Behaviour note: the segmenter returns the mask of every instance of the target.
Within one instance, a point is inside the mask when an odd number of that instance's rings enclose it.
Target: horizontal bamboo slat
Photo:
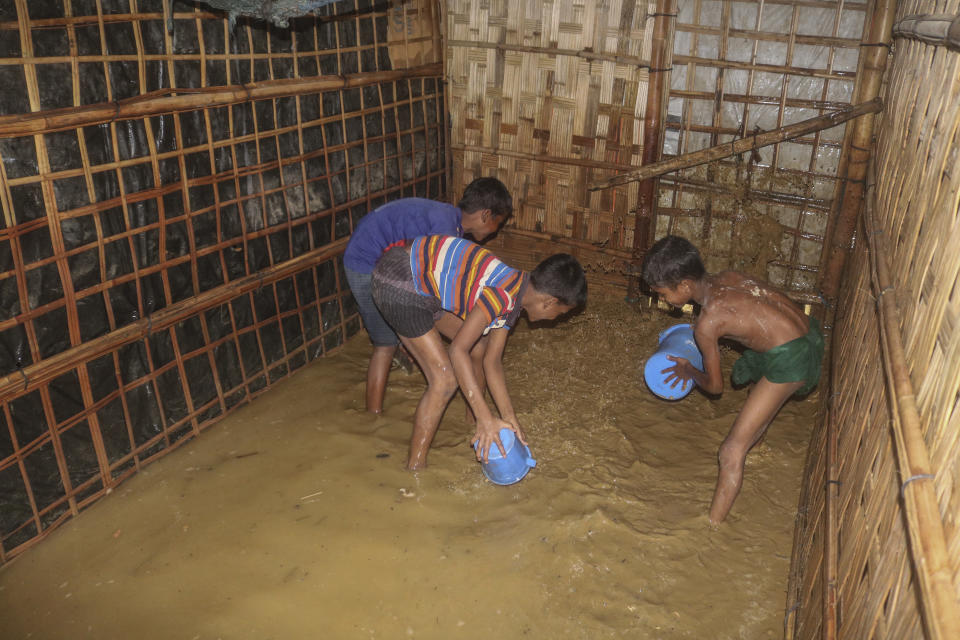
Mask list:
[[[832,127],[864,115],[877,113],[883,109],[882,99],[876,98],[868,102],[856,105],[844,110],[813,118],[785,126],[773,131],[756,131],[749,137],[677,156],[628,172],[603,180],[593,182],[589,187],[591,191],[608,188],[625,183],[644,180],[671,172],[692,167],[754,150]]]
[[[0,137],[11,137],[45,133],[161,114],[175,113],[261,100],[266,100],[327,91],[362,87],[409,78],[437,77],[443,65],[435,63],[411,69],[357,73],[341,76],[270,80],[247,84],[189,89],[170,89],[154,95],[144,95],[118,102],[14,115],[0,116]]]

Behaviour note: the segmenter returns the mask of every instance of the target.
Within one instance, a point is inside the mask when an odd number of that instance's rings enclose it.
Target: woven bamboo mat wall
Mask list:
[[[10,0],[0,3],[0,258],[0,563],[22,551],[152,459],[165,453],[361,329],[339,259],[355,221],[382,202],[402,196],[445,197],[446,154],[438,20],[433,3],[348,1],[331,5],[283,30],[241,19],[235,23],[191,3],[159,0]]]
[[[936,637],[929,620],[929,603],[921,588],[914,553],[928,531],[910,530],[903,483],[933,483],[948,558],[954,615],[960,603],[960,415],[960,189],[960,172],[956,171],[960,149],[960,53],[911,40],[897,38],[885,96],[886,107],[878,132],[875,162],[874,230],[890,249],[884,253],[895,282],[880,295],[894,295],[900,321],[899,333],[920,417],[920,431],[930,463],[930,477],[905,477],[894,434],[889,385],[885,381],[877,312],[877,285],[871,282],[870,246],[862,225],[840,302],[833,344],[832,388],[824,406],[836,430],[836,484],[826,486],[826,448],[811,449],[802,515],[798,526],[788,607],[797,611],[788,621],[788,637],[897,638]],[[831,590],[823,590],[824,567],[831,564],[822,547],[826,535],[836,547],[836,636],[821,635]],[[960,1],[943,2],[907,2],[899,4],[897,17],[928,13],[960,14]],[[827,522],[823,496],[833,490],[837,498],[835,526]],[[823,425],[814,440],[826,441]]]
[[[489,2],[462,1],[448,3],[446,72],[451,126],[452,186],[456,191],[480,175],[495,175],[507,184],[516,201],[513,228],[621,249],[632,248],[636,184],[593,193],[585,188],[592,177],[639,164],[652,20],[648,17],[646,4],[628,0],[599,3],[564,0],[519,3],[502,0]],[[527,266],[529,261],[522,250],[514,254],[508,241],[501,252]]]

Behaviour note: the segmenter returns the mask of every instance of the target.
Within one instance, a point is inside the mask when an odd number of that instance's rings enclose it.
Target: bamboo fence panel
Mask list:
[[[600,256],[604,250],[631,251],[633,244],[633,218],[637,203],[636,184],[591,194],[586,185],[593,179],[640,164],[653,17],[648,14],[653,8],[633,0],[582,3],[569,0],[517,3],[500,0],[488,3],[462,1],[450,3],[447,10],[446,75],[449,85],[448,102],[451,128],[452,182],[454,192],[481,175],[495,175],[507,185],[515,199],[513,222],[490,245],[507,260],[522,267],[531,266],[529,254],[522,249],[525,236],[510,237],[514,230],[542,234],[568,244],[557,248],[577,252],[584,242]]]
[[[667,158],[750,137],[756,132],[770,130],[846,109],[851,105],[867,2],[722,2],[718,0],[680,0],[678,7],[672,74],[663,156]],[[845,124],[754,151],[662,177],[654,238],[673,232],[693,239],[706,253],[709,270],[738,269],[766,278],[795,296],[798,292],[817,299],[821,252],[832,206]]]
[[[824,400],[831,416],[813,437],[823,442],[825,430],[835,429],[837,441],[836,477],[827,476],[824,451],[811,448],[797,531],[788,597],[787,638],[829,637],[824,613],[823,567],[829,563],[821,542],[830,536],[837,549],[835,638],[954,638],[960,604],[960,428],[960,253],[960,173],[955,171],[960,143],[960,54],[916,40],[896,39],[884,97],[885,111],[877,131],[870,229],[861,226],[840,293],[833,343],[831,393]],[[912,454],[904,457],[901,419],[894,409],[915,401],[921,440],[913,442],[930,458],[928,471],[911,470]],[[878,362],[893,367],[880,345],[902,342],[905,369],[898,384],[912,386],[914,398],[890,387]],[[960,2],[905,2],[898,7],[898,15],[960,14]],[[928,485],[940,523],[917,526],[917,485]],[[825,482],[836,493],[837,520],[835,530],[827,529],[824,515]],[[870,282],[873,259],[889,263],[890,283]],[[894,300],[899,322],[882,335],[878,304],[889,314]],[[947,593],[932,598],[928,572],[936,572],[939,563],[946,563],[939,585]],[[941,559],[921,560],[934,546],[940,528],[946,549]],[[887,239],[879,248],[873,240]]]
[[[343,275],[340,256],[354,225],[366,212],[391,199],[408,196],[445,198],[447,175],[442,68],[422,50],[440,51],[436,26],[411,38],[406,24],[439,21],[431,1],[377,4],[356,0],[329,5],[283,30],[174,1],[156,0],[17,0],[0,4],[0,79],[6,89],[0,102],[0,563],[21,553],[153,459],[162,456],[312,360],[336,349],[362,327]],[[409,44],[421,48],[398,65],[390,58]]]

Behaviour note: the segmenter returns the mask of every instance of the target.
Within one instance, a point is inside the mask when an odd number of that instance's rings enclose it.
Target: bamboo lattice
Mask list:
[[[727,2],[696,0],[679,3],[664,150],[664,156],[677,155],[749,137],[754,134],[841,110],[851,105],[867,2]],[[835,195],[845,124],[739,156],[680,172],[662,179],[655,237],[674,232],[697,240],[707,253],[709,270],[740,269],[768,279],[788,291],[817,295],[821,254]]]
[[[0,563],[18,554],[132,474],[361,329],[339,258],[356,221],[381,203],[403,196],[445,197],[446,149],[437,17],[433,3],[347,1],[328,6],[282,30],[202,9],[191,3],[154,0],[17,0],[0,4],[0,152]]]

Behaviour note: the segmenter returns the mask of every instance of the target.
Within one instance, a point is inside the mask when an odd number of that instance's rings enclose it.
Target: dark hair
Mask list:
[[[562,304],[573,307],[580,307],[586,303],[587,295],[587,284],[584,271],[577,259],[570,254],[562,253],[553,255],[544,260],[532,271],[530,276],[532,286],[539,292],[548,294],[558,299]]]
[[[650,248],[645,257],[642,270],[643,278],[649,286],[662,287],[675,287],[682,281],[687,279],[697,281],[704,277],[706,271],[699,252],[695,246],[683,237],[673,235],[669,235],[660,239]]]
[[[506,186],[497,178],[489,177],[482,177],[474,180],[466,187],[460,200],[457,205],[463,213],[471,213],[483,209],[489,209],[494,216],[506,219],[512,214],[513,210],[512,198]]]

